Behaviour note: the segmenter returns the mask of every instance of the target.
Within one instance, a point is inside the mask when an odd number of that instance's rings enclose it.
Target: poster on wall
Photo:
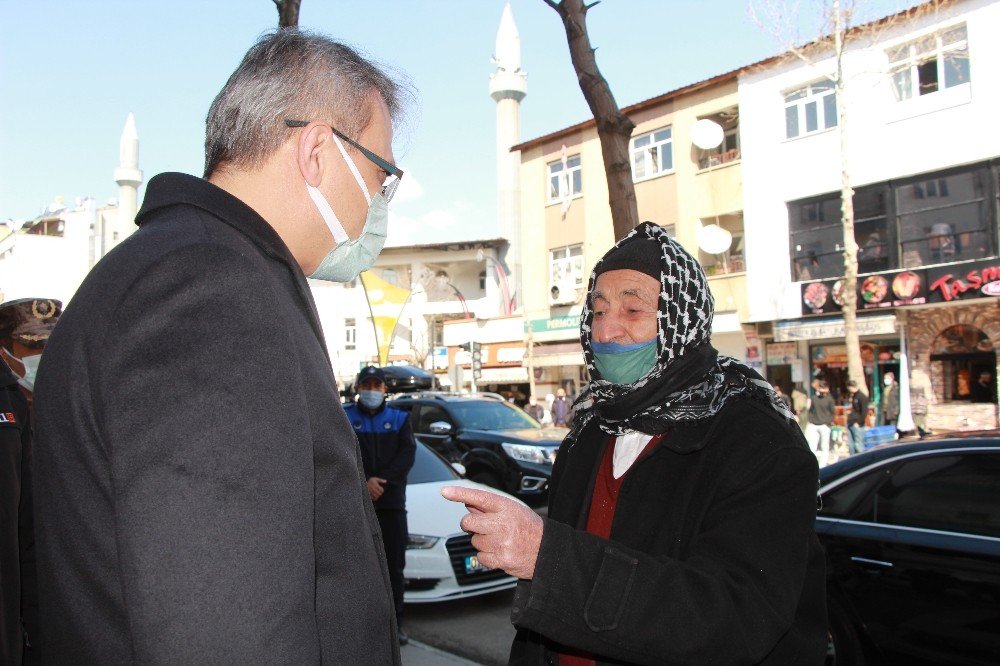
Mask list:
[[[761,349],[760,340],[756,332],[745,332],[746,348],[745,361],[748,366],[761,373],[762,366]]]
[[[766,344],[767,366],[784,365],[790,365],[797,361],[798,356],[797,345],[795,342],[779,342]]]
[[[929,268],[886,272],[858,277],[857,306],[858,311],[948,302],[978,298],[1000,296],[1000,259],[991,259]],[[812,315],[840,313],[842,304],[843,280],[827,280],[801,284],[802,315]]]

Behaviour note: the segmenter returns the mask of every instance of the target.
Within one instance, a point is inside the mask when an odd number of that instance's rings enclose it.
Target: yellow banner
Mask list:
[[[371,313],[379,355],[380,365],[386,365],[394,330],[404,307],[410,297],[410,291],[390,283],[380,277],[370,270],[362,273],[360,277],[365,291]]]

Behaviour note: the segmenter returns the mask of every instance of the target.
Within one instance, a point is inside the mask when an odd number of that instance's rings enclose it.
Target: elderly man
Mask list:
[[[137,221],[141,228],[92,269],[50,338],[36,383],[36,503],[43,659],[47,662],[85,664],[164,663],[399,664],[391,588],[355,434],[341,406],[320,322],[306,278],[346,282],[371,265],[384,243],[388,202],[402,173],[392,163],[392,123],[400,105],[400,87],[350,48],[320,36],[286,29],[263,37],[250,49],[212,104],[207,117],[205,180],[173,172],[150,180]]]
[[[518,630],[511,652],[511,664],[679,663],[819,664],[826,651],[824,556],[814,531],[817,464],[787,408],[758,374],[731,358],[719,357],[709,342],[713,303],[702,268],[661,227],[645,222],[611,249],[595,267],[582,320],[581,339],[591,380],[576,402],[576,419],[556,458],[547,519],[518,504],[477,490],[451,487],[442,490],[446,498],[465,503],[472,510],[460,523],[471,533],[482,564],[503,569],[520,578],[511,617]]]

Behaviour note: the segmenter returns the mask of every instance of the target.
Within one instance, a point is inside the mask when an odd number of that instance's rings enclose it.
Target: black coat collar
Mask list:
[[[301,270],[287,246],[275,230],[252,208],[236,197],[206,180],[182,173],[169,172],[157,175],[149,181],[142,206],[136,217],[136,224],[141,226],[153,218],[158,211],[176,205],[190,205],[206,211],[248,237],[267,254],[293,266],[301,273]]]
[[[165,209],[180,205],[188,205],[202,209],[250,239],[265,254],[285,264],[290,272],[309,316],[311,325],[322,348],[329,360],[329,355],[318,313],[304,273],[285,243],[271,225],[252,208],[236,197],[206,180],[182,173],[168,172],[153,177],[148,184],[142,206],[136,218],[136,224],[141,227]]]

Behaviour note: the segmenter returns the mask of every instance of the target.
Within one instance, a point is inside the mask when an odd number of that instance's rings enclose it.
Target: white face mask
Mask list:
[[[41,357],[41,353],[24,357],[16,357],[5,348],[4,352],[21,363],[24,368],[24,375],[17,378],[19,384],[32,393]],[[1,359],[0,363],[4,363]],[[16,370],[14,373],[17,376]]]
[[[329,251],[317,268],[309,277],[326,281],[345,282],[353,280],[362,272],[370,268],[383,248],[387,234],[388,216],[388,205],[381,193],[371,196],[355,163],[346,151],[338,137],[333,138],[366,199],[369,204],[369,208],[364,227],[360,236],[356,239],[350,239],[343,226],[320,190],[306,183],[307,191],[330,231],[337,245]]]
[[[884,380],[884,385],[887,386],[891,386],[893,383],[893,378],[891,377],[885,377]]]

